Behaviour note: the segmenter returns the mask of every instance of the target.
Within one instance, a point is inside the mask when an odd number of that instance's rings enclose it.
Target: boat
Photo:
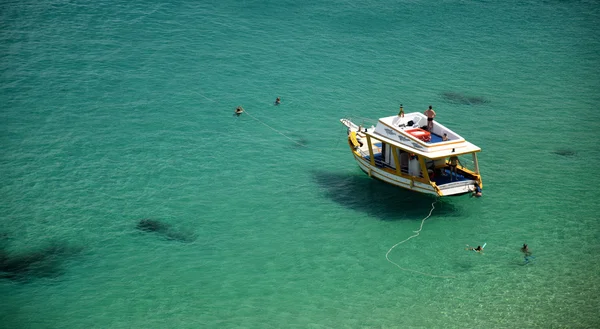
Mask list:
[[[341,123],[347,127],[348,143],[355,160],[362,171],[371,177],[396,186],[417,192],[439,196],[454,196],[472,193],[480,197],[483,186],[477,156],[481,149],[477,146],[469,142],[452,130],[435,120],[431,132],[427,128],[427,118],[423,113],[415,112],[406,114],[402,111],[397,115],[379,118],[377,124],[367,128],[357,124],[346,118],[340,119]]]

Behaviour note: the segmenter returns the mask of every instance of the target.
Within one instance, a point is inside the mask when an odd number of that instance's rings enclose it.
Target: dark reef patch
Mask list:
[[[441,95],[443,99],[447,102],[455,104],[470,105],[479,105],[488,103],[490,101],[482,97],[476,96],[471,96],[455,92],[443,92]]]
[[[558,149],[560,150],[555,150],[551,153],[555,153],[554,154],[567,157],[574,156],[578,153],[577,152],[573,150],[567,149]]]
[[[305,135],[299,134],[300,133],[291,132],[286,135],[287,138],[293,142],[292,147],[297,148],[305,148],[309,142]]]
[[[79,253],[82,248],[74,248],[65,244],[54,243],[45,248],[23,252],[12,252],[3,247],[0,250],[0,278],[23,282],[26,282],[36,278],[54,278],[63,273],[63,263],[69,258]]]
[[[302,147],[306,147],[308,143],[308,140],[305,138],[299,138],[295,140],[295,142],[294,147],[298,147],[298,148]]]
[[[141,231],[146,232],[156,233],[161,236],[169,240],[173,240],[183,242],[193,242],[197,238],[193,234],[173,229],[171,225],[162,222],[157,220],[145,218],[138,221],[136,228]]]

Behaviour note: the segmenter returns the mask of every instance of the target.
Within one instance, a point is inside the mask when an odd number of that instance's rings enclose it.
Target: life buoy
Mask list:
[[[360,144],[357,139],[356,133],[355,131],[351,131],[348,137],[348,141],[350,146],[354,148],[359,148],[360,146]]]

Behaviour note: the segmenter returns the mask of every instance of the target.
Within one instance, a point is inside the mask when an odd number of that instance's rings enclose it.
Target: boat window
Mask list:
[[[461,155],[457,156],[459,163],[459,165],[469,170],[474,171],[475,166],[474,165],[473,161],[472,154],[467,154],[465,155]],[[452,157],[445,158],[446,162],[446,163],[450,164],[452,163],[451,158]]]
[[[400,171],[405,174],[408,174],[408,168],[409,158],[409,154],[406,152],[400,149],[397,149],[399,162],[400,164]]]

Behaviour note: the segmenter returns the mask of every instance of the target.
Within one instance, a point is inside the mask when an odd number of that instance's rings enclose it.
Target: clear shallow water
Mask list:
[[[20,255],[45,255],[23,279],[0,279],[0,319],[8,328],[233,327],[255,328],[308,327],[353,328],[598,327],[600,252],[597,196],[598,130],[600,12],[593,2],[361,2],[294,3],[232,2],[182,3],[99,2],[1,3],[0,148],[2,248],[14,260]],[[484,149],[479,158],[484,178],[484,199],[462,197],[439,200],[419,236],[395,248],[389,257],[401,267],[453,278],[436,278],[400,270],[384,258],[390,247],[413,234],[432,207],[433,198],[399,190],[369,179],[358,169],[348,151],[339,117],[374,118],[395,113],[400,102],[409,111],[422,111],[431,103],[444,123]],[[157,219],[194,242],[173,241],[135,229],[141,218]],[[444,91],[485,98],[489,102],[475,106],[446,101]],[[519,247],[526,241],[537,258],[525,267]],[[465,245],[488,244],[484,255],[464,251]],[[235,119],[231,112],[240,104],[250,113]],[[575,151],[570,157],[556,154],[557,149]],[[276,96],[283,98],[281,107],[271,106]]]

